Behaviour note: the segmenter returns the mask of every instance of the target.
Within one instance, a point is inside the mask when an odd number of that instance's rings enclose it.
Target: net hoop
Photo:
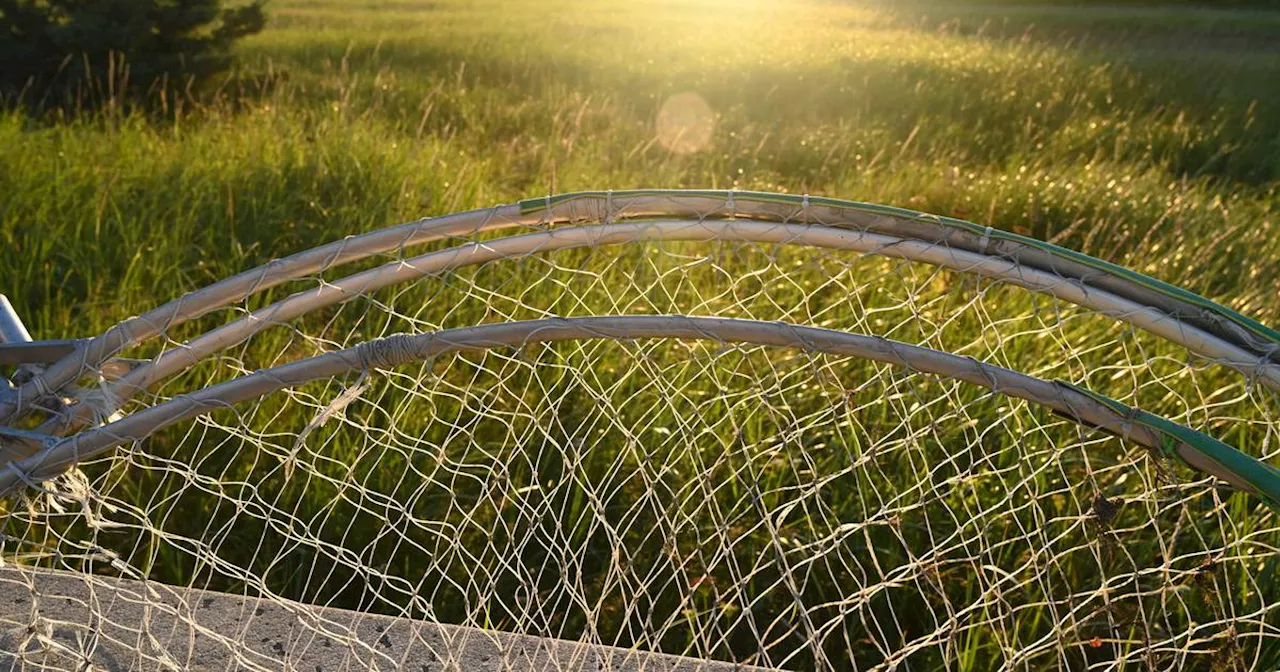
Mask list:
[[[39,431],[57,435],[108,418],[138,392],[262,331],[312,312],[386,287],[479,264],[516,259],[558,250],[619,245],[656,241],[724,241],[763,244],[784,244],[862,253],[912,261],[1001,281],[1083,306],[1186,347],[1189,351],[1258,379],[1270,387],[1280,390],[1280,366],[1259,359],[1256,355],[1213,334],[1181,322],[1157,308],[1035,268],[1027,268],[1010,259],[883,234],[825,226],[736,220],[646,220],[593,226],[564,228],[471,243],[393,262],[303,291],[210,331],[135,368],[78,404],[72,413],[50,419]]]
[[[414,335],[397,335],[260,371],[185,395],[65,439],[20,462],[11,462],[0,475],[0,494],[47,479],[73,464],[128,442],[141,440],[163,427],[319,379],[375,369],[386,369],[451,353],[583,339],[639,340],[644,339],[688,339],[795,348],[808,352],[859,357],[977,385],[1006,396],[1039,404],[1084,426],[1095,427],[1180,460],[1198,470],[1220,478],[1263,499],[1268,505],[1280,509],[1280,471],[1202,433],[1069,384],[1046,381],[970,358],[883,338],[815,327],[754,320],[669,315],[665,316],[604,316],[548,319],[493,324]]]
[[[1175,322],[1212,336],[1219,342],[1214,347],[1237,352],[1223,363],[1280,389],[1280,332],[1201,296],[1109,262],[1032,238],[960,220],[891,207],[845,200],[765,192],[668,190],[636,190],[571,193],[524,200],[518,203],[426,219],[347,238],[280,259],[190,293],[138,317],[126,319],[97,337],[78,342],[71,352],[0,400],[0,422],[10,422],[30,411],[34,401],[101,367],[119,351],[163,333],[166,329],[292,280],[376,255],[454,236],[473,236],[506,228],[671,217],[693,217],[703,220],[745,219],[776,222],[817,222],[835,228],[859,230],[1009,261],[1020,268],[1042,271],[1090,292],[1107,291],[1142,307],[1157,310]]]
[[[570,193],[415,222],[325,244],[208,286],[86,339],[0,344],[0,359],[17,387],[0,378],[0,560],[25,578],[69,569],[93,592],[121,578],[213,596],[242,593],[266,610],[304,605],[549,641],[802,669],[982,666],[1085,667],[1141,661],[1152,667],[1270,668],[1280,657],[1275,570],[1280,471],[1272,467],[1280,410],[1280,333],[1200,296],[1068,249],[968,222],[836,199],[736,191],[637,191]],[[148,589],[134,616],[89,603],[82,618],[58,607],[76,594],[41,596],[34,579],[0,620],[44,642],[59,623],[87,623],[93,640],[169,625],[146,618],[166,604]],[[202,631],[229,655],[292,666],[294,648],[236,620],[243,642],[215,626]],[[393,649],[356,631],[325,632],[340,649]],[[156,660],[182,660],[185,643],[151,638]],[[300,616],[285,624],[306,636],[316,629]]]

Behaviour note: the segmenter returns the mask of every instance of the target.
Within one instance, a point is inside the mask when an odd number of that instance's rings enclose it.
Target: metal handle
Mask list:
[[[22,321],[5,295],[0,294],[0,343],[23,343],[33,341]]]

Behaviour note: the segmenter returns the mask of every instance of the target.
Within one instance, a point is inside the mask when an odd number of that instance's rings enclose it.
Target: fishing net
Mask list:
[[[716,669],[716,663],[791,669],[1271,668],[1280,663],[1280,524],[1272,507],[1274,471],[1219,442],[1266,462],[1280,452],[1275,333],[1214,304],[1080,255],[973,225],[859,204],[772,195],[638,192],[549,198],[385,229],[271,264],[169,304],[90,341],[67,343],[60,359],[20,366],[7,402],[7,498],[0,506],[0,646],[21,669],[85,667],[296,669]]]

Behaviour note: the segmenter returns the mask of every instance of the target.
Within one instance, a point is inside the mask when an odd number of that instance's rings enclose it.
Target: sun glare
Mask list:
[[[708,146],[712,138],[715,126],[715,118],[712,109],[703,97],[693,92],[684,92],[672,96],[666,99],[660,109],[657,117],[656,128],[658,141],[665,149],[678,154],[688,154],[696,152]]]

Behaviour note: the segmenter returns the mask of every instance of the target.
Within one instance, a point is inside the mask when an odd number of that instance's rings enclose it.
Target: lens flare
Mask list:
[[[710,145],[715,126],[715,116],[709,104],[697,93],[685,92],[670,96],[662,105],[657,116],[656,128],[658,142],[669,151],[678,154],[690,154],[701,150]]]

